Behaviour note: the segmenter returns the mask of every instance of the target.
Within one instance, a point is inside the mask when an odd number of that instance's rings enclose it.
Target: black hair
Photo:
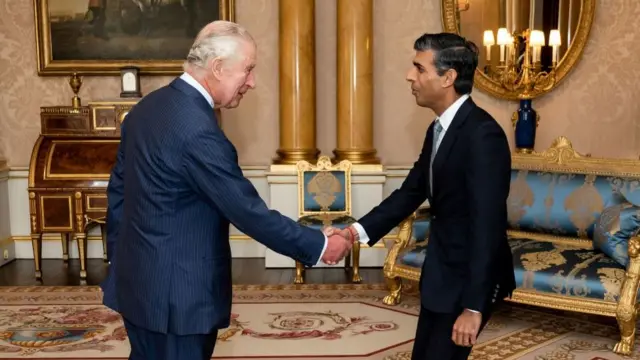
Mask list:
[[[428,50],[432,50],[434,54],[434,65],[437,71],[438,75],[442,76],[447,71],[453,68],[457,73],[457,77],[454,83],[454,89],[460,95],[468,94],[472,92],[475,71],[478,65],[478,48],[474,43],[456,34],[450,33],[439,33],[431,34],[425,33],[414,42],[414,50],[422,52]]]

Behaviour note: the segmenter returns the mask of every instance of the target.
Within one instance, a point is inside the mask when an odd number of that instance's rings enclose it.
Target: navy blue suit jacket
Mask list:
[[[111,264],[107,277],[102,285],[105,305],[119,312],[133,324],[153,331],[180,335],[208,333],[229,326],[232,297],[231,262],[229,227],[231,223],[245,234],[281,254],[298,260],[311,267],[317,263],[324,247],[325,237],[322,232],[298,225],[294,221],[267,207],[251,183],[244,177],[238,164],[236,150],[218,126],[212,107],[198,91],[178,77],[171,84],[147,95],[130,111],[122,125],[120,146],[108,187],[107,239]]]

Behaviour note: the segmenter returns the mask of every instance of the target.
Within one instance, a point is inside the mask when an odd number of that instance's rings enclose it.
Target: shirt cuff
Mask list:
[[[321,263],[328,244],[328,240],[327,236],[323,233],[325,241],[324,244],[322,251],[320,255],[316,264],[317,265]]]
[[[364,244],[368,244],[370,240],[366,232],[362,226],[358,223],[357,222],[352,224],[353,228],[354,227],[358,234],[359,239],[358,239],[360,243]]]
[[[467,310],[474,313],[481,313],[479,311],[470,309],[465,309]]]

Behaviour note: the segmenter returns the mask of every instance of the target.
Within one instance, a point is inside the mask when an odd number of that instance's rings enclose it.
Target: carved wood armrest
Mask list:
[[[630,238],[628,246],[628,252],[630,260],[620,291],[620,295],[616,312],[616,316],[621,332],[621,341],[616,344],[614,348],[614,352],[627,355],[631,353],[634,343],[636,331],[637,307],[637,297],[640,280],[640,237],[635,236]]]
[[[429,216],[427,212],[428,207],[421,207],[400,223],[398,234],[394,241],[394,243],[389,251],[385,260],[384,267],[385,273],[390,272],[393,268],[396,262],[397,257],[402,250],[415,244],[415,239],[413,239],[413,225],[415,220],[423,216]]]
[[[623,281],[620,296],[620,304],[624,302],[630,305],[635,305],[640,281],[640,237],[635,236],[630,238],[628,246],[629,264],[625,273],[625,277]]]

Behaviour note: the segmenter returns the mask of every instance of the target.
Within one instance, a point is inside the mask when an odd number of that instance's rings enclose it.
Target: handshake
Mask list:
[[[325,227],[322,232],[327,236],[328,240],[327,245],[322,260],[325,264],[332,265],[336,264],[350,253],[353,243],[358,240],[358,234],[355,228],[351,227],[351,226],[341,230],[333,227]]]

